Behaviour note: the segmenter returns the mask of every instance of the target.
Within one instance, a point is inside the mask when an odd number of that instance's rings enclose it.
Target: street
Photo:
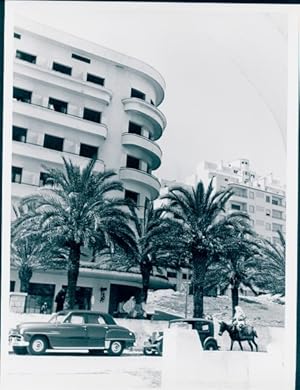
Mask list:
[[[10,353],[8,358],[5,362],[5,377],[3,380],[5,390],[14,390],[21,386],[23,390],[31,389],[83,389],[88,388],[89,390],[100,389],[144,389],[159,388],[161,384],[161,375],[162,357],[148,357],[141,355],[124,353],[122,357],[96,356],[97,357],[82,353],[72,353],[68,354],[64,353],[53,352],[43,356],[18,356]]]

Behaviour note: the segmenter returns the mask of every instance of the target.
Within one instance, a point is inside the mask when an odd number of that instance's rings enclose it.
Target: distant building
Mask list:
[[[213,162],[203,161],[199,163],[194,174],[188,177],[185,181],[184,185],[195,186],[201,179],[206,187],[213,176],[214,178],[214,189],[217,191],[232,188],[234,192],[227,205],[227,212],[240,210],[248,213],[251,219],[250,222],[256,232],[263,237],[275,243],[279,241],[277,231],[281,231],[285,235],[286,230],[285,226],[286,214],[285,189],[278,179],[274,178],[272,174],[265,176],[260,176],[251,169],[249,160],[245,159],[239,159],[229,162]],[[185,269],[176,272],[170,269],[166,272],[170,282],[175,283],[177,290],[182,290],[188,278],[190,280],[193,275]],[[169,189],[176,184],[183,185],[183,183],[177,183],[173,181],[165,180],[161,180],[161,195],[167,193]],[[243,294],[252,294],[247,288],[243,288]],[[161,201],[157,200],[156,203],[158,206]]]
[[[137,205],[141,219],[148,201],[159,197],[160,183],[153,173],[161,164],[162,152],[156,141],[161,137],[166,126],[166,118],[158,107],[164,99],[165,83],[161,75],[150,66],[139,60],[40,24],[16,16],[15,20],[14,39],[12,138],[12,203],[16,204],[23,197],[37,191],[46,184],[47,176],[44,167],[62,167],[64,157],[71,160],[76,165],[85,166],[92,158],[96,158],[95,170],[114,169],[124,185],[124,197],[132,199]],[[85,252],[82,257],[78,284],[77,305],[81,308],[93,308],[113,313],[121,299],[128,299],[141,285],[141,274],[96,269],[91,253]],[[51,310],[56,292],[67,282],[66,271],[46,271],[35,271],[31,280],[29,298],[27,305],[28,311],[38,311],[45,300]],[[170,286],[167,280],[158,276],[152,276],[150,288],[166,288]],[[19,290],[17,270],[11,269],[11,290]]]

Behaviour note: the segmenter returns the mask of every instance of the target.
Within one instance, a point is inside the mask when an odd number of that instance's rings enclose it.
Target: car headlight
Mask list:
[[[19,332],[22,336],[23,334],[25,329],[21,328]]]

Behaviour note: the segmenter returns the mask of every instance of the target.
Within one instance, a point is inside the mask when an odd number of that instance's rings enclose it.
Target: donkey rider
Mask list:
[[[244,312],[240,306],[235,306],[235,313],[233,318],[232,321],[233,327],[234,325],[240,335],[243,335],[243,331],[245,327],[246,323],[246,316]]]

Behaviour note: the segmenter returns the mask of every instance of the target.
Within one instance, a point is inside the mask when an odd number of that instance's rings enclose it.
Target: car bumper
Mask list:
[[[9,336],[9,345],[12,347],[25,347],[29,346],[29,342],[24,340],[23,336]]]

